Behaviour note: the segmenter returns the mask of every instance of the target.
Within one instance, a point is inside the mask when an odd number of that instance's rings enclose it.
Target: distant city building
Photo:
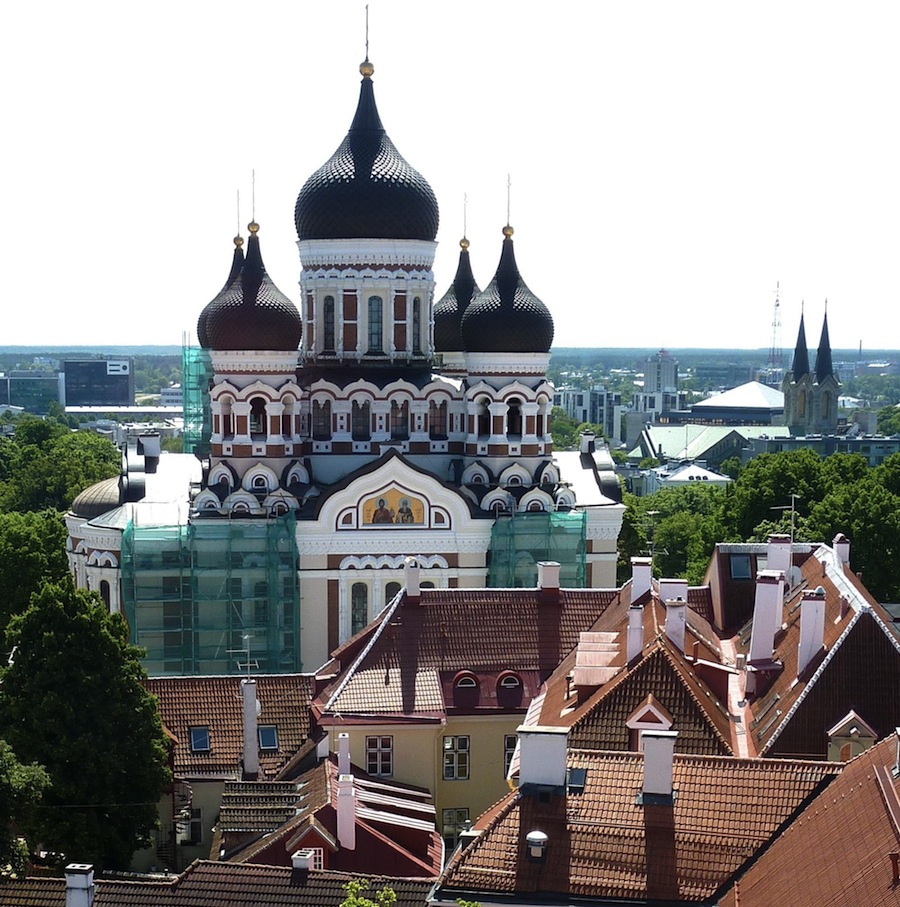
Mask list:
[[[837,414],[840,384],[832,366],[832,358],[826,313],[818,346],[814,369],[810,370],[803,315],[801,319],[791,369],[786,375],[782,387],[784,394],[784,420],[793,435],[830,434],[835,432],[838,424]]]
[[[553,405],[564,409],[568,415],[578,423],[589,423],[601,426],[606,437],[612,442],[621,443],[622,439],[621,426],[621,418],[624,411],[620,393],[611,393],[605,387],[597,386],[589,390],[565,386],[554,390]]]
[[[0,374],[0,406],[20,407],[28,412],[36,414],[46,414],[51,403],[59,403],[61,393],[60,378],[56,370],[34,369],[32,370],[11,370]]]
[[[174,384],[165,388],[161,388],[160,395],[160,405],[181,408],[183,405],[183,390],[181,384]]]
[[[874,467],[883,463],[886,458],[900,451],[900,437],[890,437],[860,434],[856,435],[849,434],[841,435],[831,433],[827,435],[792,436],[788,437],[764,436],[749,439],[745,448],[741,452],[742,464],[761,453],[775,453],[806,448],[812,449],[822,457],[826,457],[834,453],[844,453],[859,454],[865,457],[869,465]]]
[[[104,405],[125,406],[134,404],[134,384],[132,359],[126,358],[101,358],[103,359],[67,360],[63,362],[63,373],[62,404],[68,406],[93,406]]]

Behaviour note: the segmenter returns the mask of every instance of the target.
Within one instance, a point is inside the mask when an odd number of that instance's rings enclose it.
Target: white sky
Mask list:
[[[442,296],[456,267],[465,192],[475,279],[484,287],[496,268],[506,215],[506,178],[512,174],[512,221],[520,273],[555,315],[557,346],[770,347],[775,281],[781,283],[782,347],[791,350],[805,298],[809,345],[816,346],[826,296],[833,347],[900,348],[900,188],[897,115],[900,6],[894,2],[593,2],[370,0],[370,48],[378,106],[386,129],[403,156],[431,182],[441,207],[436,293]],[[250,172],[256,169],[256,212],[266,267],[278,286],[297,302],[299,266],[292,212],[298,189],[341,143],[355,110],[364,40],[363,0],[308,2],[161,0],[150,4],[29,0],[5,5],[0,42],[4,138],[0,146],[0,196],[5,227],[2,344],[177,343],[227,277],[236,223],[235,190],[242,189],[241,226],[250,220]]]

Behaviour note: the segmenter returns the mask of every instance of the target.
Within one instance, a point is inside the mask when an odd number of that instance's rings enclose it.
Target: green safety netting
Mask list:
[[[202,456],[208,455],[211,430],[211,417],[209,383],[213,373],[209,352],[201,348],[192,347],[185,344],[182,350],[182,363],[183,427],[183,449],[185,453],[196,453]]]
[[[492,532],[489,578],[489,586],[495,588],[527,587],[537,585],[537,561],[556,561],[560,563],[560,585],[567,588],[581,588],[585,587],[586,543],[586,513],[582,511],[562,512],[530,512],[501,515],[495,522]]]
[[[133,643],[146,650],[145,667],[150,675],[231,674],[247,672],[249,666],[254,673],[300,672],[299,597],[297,574],[296,522],[292,512],[283,516],[261,520],[196,520],[183,526],[140,527],[129,521],[123,536],[122,555],[123,604]]]

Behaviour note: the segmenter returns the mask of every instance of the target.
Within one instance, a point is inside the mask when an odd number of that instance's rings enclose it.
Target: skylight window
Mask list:
[[[190,746],[192,752],[208,752],[210,749],[210,739],[208,726],[197,726],[189,728],[190,736]]]
[[[260,750],[276,750],[278,747],[278,742],[277,727],[273,725],[264,725],[259,727],[258,732]]]

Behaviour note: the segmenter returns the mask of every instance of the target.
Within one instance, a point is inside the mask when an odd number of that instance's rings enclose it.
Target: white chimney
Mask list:
[[[243,752],[244,778],[254,780],[258,776],[259,768],[258,733],[258,704],[256,692],[256,681],[251,678],[246,678],[241,681],[243,708]]]
[[[560,563],[553,561],[537,561],[538,575],[538,588],[543,590],[554,591],[558,591],[560,587]]]
[[[404,580],[406,588],[406,597],[409,602],[414,604],[419,602],[421,598],[420,581],[420,568],[417,561],[414,557],[406,557],[404,561]]]
[[[769,536],[767,543],[767,571],[781,571],[787,576],[792,565],[792,554],[791,539],[789,535],[775,534]]]
[[[666,613],[665,630],[666,636],[680,651],[684,653],[687,600],[679,599],[665,600]]]
[[[673,793],[673,758],[677,731],[667,730],[644,730],[641,735],[644,757],[644,774],[642,790],[644,794],[665,797],[671,797]]]
[[[291,865],[294,870],[308,870],[312,868],[315,851],[311,848],[301,848],[291,855]]]
[[[558,787],[566,784],[567,729],[559,727],[535,726],[522,726],[517,729],[519,748],[519,787],[529,784]]]
[[[800,638],[798,646],[798,656],[797,673],[799,677],[822,648],[824,643],[825,593],[824,589],[820,586],[814,591],[805,592],[801,601],[800,626]]]
[[[631,557],[632,571],[631,598],[631,603],[633,603],[651,589],[651,576],[652,562],[650,557]]]
[[[850,542],[843,533],[838,533],[833,540],[833,547],[840,561],[844,565],[849,565],[850,559]]]
[[[781,624],[783,607],[784,573],[776,570],[764,570],[759,573],[757,579],[750,645],[749,662],[754,663],[771,661],[773,655],[775,635]]]
[[[687,602],[688,596],[688,583],[686,579],[668,578],[661,578],[658,582],[658,594],[661,601],[665,602],[672,600],[680,599]]]
[[[65,894],[65,907],[91,907],[94,900],[95,890],[92,864],[70,863],[65,868],[66,889]]]
[[[643,647],[643,607],[639,605],[633,605],[629,608],[626,650],[627,663],[630,664],[640,655]]]
[[[589,431],[581,432],[580,439],[580,453],[593,453],[595,449],[595,434]]]
[[[355,850],[356,842],[356,816],[354,779],[352,774],[339,774],[337,782],[337,802],[336,806],[337,824],[337,835],[340,847],[349,850]]]
[[[339,775],[348,775],[351,773],[350,762],[350,741],[348,732],[343,732],[338,735],[338,771]]]

